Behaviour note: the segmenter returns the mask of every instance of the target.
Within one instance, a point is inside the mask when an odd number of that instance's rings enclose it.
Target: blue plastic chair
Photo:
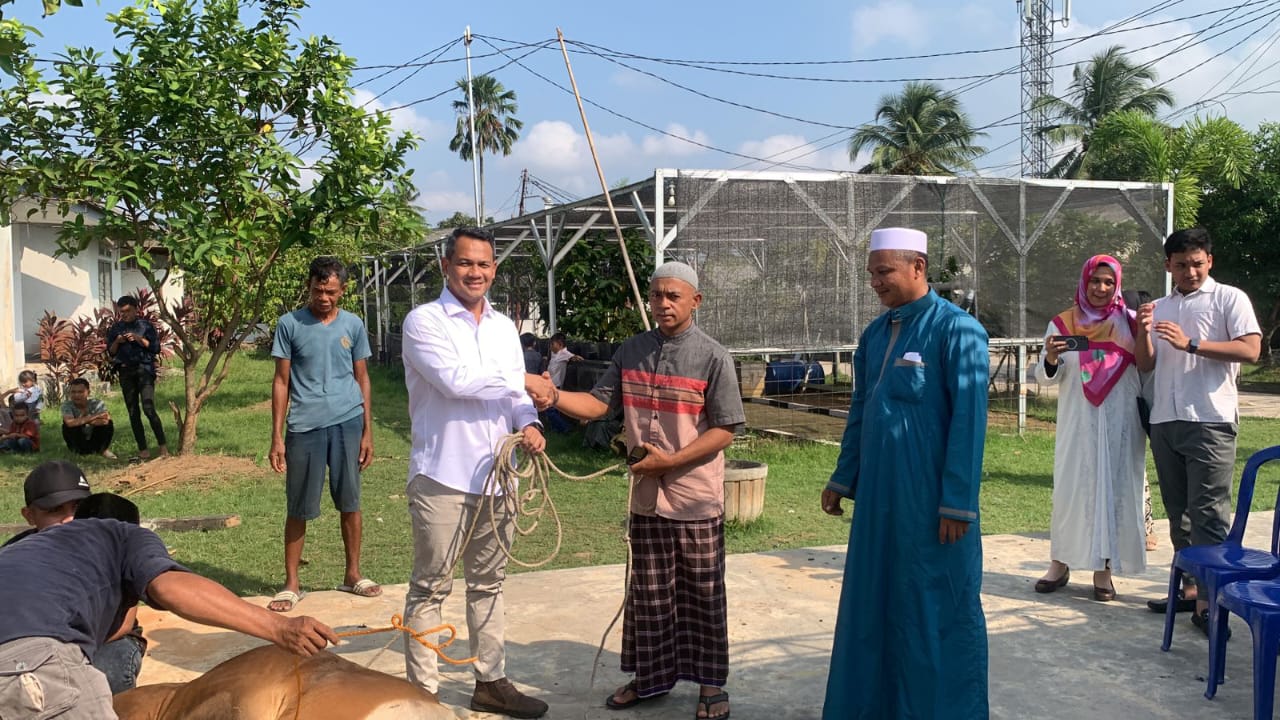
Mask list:
[[[1248,580],[1227,584],[1217,596],[1217,603],[1222,611],[1220,615],[1217,638],[1225,638],[1225,630],[1229,611],[1242,617],[1250,627],[1253,639],[1253,700],[1255,720],[1270,720],[1273,716],[1277,652],[1280,648],[1280,584],[1273,580]],[[1211,653],[1217,654],[1220,669],[1225,665],[1225,639],[1211,649]],[[1211,676],[1209,697],[1220,681]]]
[[[1256,452],[1247,462],[1238,488],[1236,512],[1229,532],[1223,544],[1191,546],[1178,551],[1174,556],[1170,576],[1162,650],[1170,650],[1176,611],[1177,595],[1184,573],[1199,578],[1208,594],[1209,622],[1209,653],[1206,698],[1213,699],[1218,684],[1224,682],[1226,627],[1227,615],[1221,614],[1216,600],[1220,589],[1228,584],[1245,580],[1270,579],[1280,575],[1280,511],[1274,515],[1270,552],[1243,547],[1242,542],[1252,501],[1257,471],[1264,463],[1280,458],[1280,445]]]

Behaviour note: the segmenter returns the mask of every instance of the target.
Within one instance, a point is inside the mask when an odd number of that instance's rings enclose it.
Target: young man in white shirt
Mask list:
[[[1135,355],[1139,371],[1154,372],[1150,441],[1175,551],[1191,546],[1222,543],[1228,533],[1238,417],[1238,399],[1235,381],[1241,362],[1255,363],[1261,351],[1261,333],[1251,301],[1242,290],[1219,283],[1208,275],[1213,265],[1211,237],[1206,229],[1195,228],[1173,232],[1165,242],[1166,266],[1175,287],[1171,294],[1138,308],[1138,330]],[[1194,610],[1193,624],[1208,634],[1208,600],[1203,587],[1186,589],[1176,610]],[[1148,602],[1151,611],[1165,613],[1165,600]]]
[[[522,718],[539,718],[549,709],[545,702],[521,693],[505,676],[503,583],[507,558],[500,546],[509,546],[514,534],[514,518],[499,500],[492,516],[483,487],[495,460],[495,447],[514,429],[519,429],[525,451],[541,453],[546,445],[534,405],[525,392],[525,366],[519,336],[512,321],[494,309],[485,298],[497,272],[493,235],[480,228],[458,228],[447,240],[442,268],[447,284],[438,299],[413,309],[403,323],[403,357],[413,428],[407,495],[415,546],[413,571],[406,598],[405,621],[411,628],[425,629],[441,625],[441,605],[452,589],[454,567],[461,554],[466,582],[467,624],[476,680],[471,709]],[[437,655],[411,638],[405,638],[407,678],[434,695],[439,690]]]

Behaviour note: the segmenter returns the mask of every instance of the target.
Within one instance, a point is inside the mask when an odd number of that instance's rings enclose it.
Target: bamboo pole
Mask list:
[[[557,35],[574,95],[579,109],[585,133],[612,222],[619,244],[631,289],[646,331],[651,329],[650,320],[643,297],[639,289],[627,248],[611,196],[593,139],[582,100],[578,90],[568,55],[562,31],[557,27]]]

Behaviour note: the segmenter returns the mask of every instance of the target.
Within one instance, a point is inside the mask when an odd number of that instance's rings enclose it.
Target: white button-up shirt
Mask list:
[[[1156,362],[1152,383],[1153,405],[1150,419],[1153,424],[1176,421],[1211,423],[1238,423],[1238,395],[1235,381],[1240,365],[1208,358],[1175,348],[1152,333]],[[1246,294],[1237,288],[1219,283],[1209,277],[1196,292],[1184,295],[1175,288],[1169,295],[1155,301],[1153,320],[1176,322],[1187,337],[1200,341],[1228,341],[1261,332],[1252,304]]]
[[[496,447],[504,436],[537,421],[537,411],[524,390],[524,362],[516,326],[486,301],[479,323],[446,287],[438,300],[418,306],[408,314],[403,324],[403,358],[412,427],[412,442],[408,478],[423,475],[451,488],[473,494],[480,494],[494,461]]]

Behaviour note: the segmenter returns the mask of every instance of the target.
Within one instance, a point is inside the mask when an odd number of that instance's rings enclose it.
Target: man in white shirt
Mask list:
[[[495,460],[495,448],[514,428],[523,434],[523,449],[539,454],[546,447],[535,408],[524,389],[525,369],[519,336],[513,323],[489,304],[485,297],[496,271],[494,236],[480,228],[457,228],[447,241],[442,266],[447,285],[437,300],[413,309],[403,323],[403,353],[412,427],[412,445],[406,493],[415,542],[414,565],[406,599],[405,623],[419,630],[441,625],[441,605],[451,591],[454,566],[461,555],[466,583],[467,625],[476,681],[470,708],[520,718],[540,718],[548,709],[547,703],[519,692],[505,676],[503,583],[507,558],[500,545],[509,546],[514,533],[514,519],[499,501],[492,516],[483,486]],[[407,678],[435,695],[439,684],[436,653],[405,636]]]
[[[550,339],[550,346],[551,353],[548,364],[547,371],[555,387],[563,388],[566,370],[569,362],[583,360],[580,356],[576,355],[567,349],[567,339],[564,333],[555,333]]]
[[[1235,380],[1242,362],[1254,363],[1260,354],[1261,333],[1252,304],[1244,291],[1214,281],[1208,274],[1213,265],[1211,237],[1204,228],[1193,228],[1172,233],[1165,242],[1166,266],[1176,288],[1167,296],[1139,308],[1135,358],[1140,371],[1153,372],[1150,442],[1174,548],[1222,543],[1228,532],[1238,416],[1238,400]],[[1208,600],[1203,587],[1186,589],[1176,610],[1194,610],[1193,624],[1208,634]],[[1165,613],[1165,600],[1148,602],[1151,611]]]

